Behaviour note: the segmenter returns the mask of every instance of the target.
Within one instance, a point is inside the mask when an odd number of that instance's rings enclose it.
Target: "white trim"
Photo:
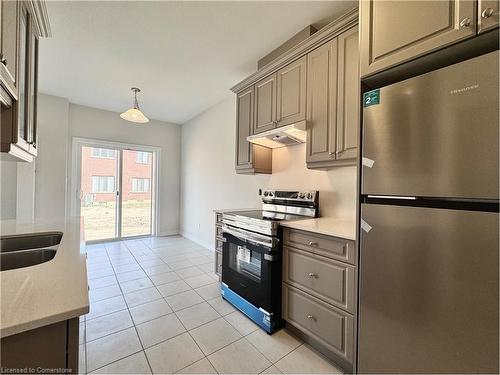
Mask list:
[[[77,137],[72,137],[71,148],[69,151],[71,160],[69,164],[71,165],[70,174],[71,181],[69,193],[67,199],[67,208],[69,216],[80,216],[80,205],[79,190],[81,175],[81,153],[80,151],[82,146],[96,146],[121,150],[147,151],[153,153],[152,164],[153,168],[153,172],[151,184],[153,197],[152,212],[152,231],[151,236],[155,236],[159,233],[160,223],[160,195],[159,193],[160,177],[161,148],[154,146],[109,141],[97,139]]]
[[[167,236],[171,236],[180,235],[180,233],[178,229],[174,229],[170,230],[165,230],[160,232],[156,234],[156,237]]]

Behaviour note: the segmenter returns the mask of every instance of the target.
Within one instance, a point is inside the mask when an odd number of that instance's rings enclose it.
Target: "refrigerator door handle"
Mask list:
[[[403,200],[416,200],[417,198],[418,197],[410,196],[402,196],[384,195],[367,195],[368,198],[388,199]]]

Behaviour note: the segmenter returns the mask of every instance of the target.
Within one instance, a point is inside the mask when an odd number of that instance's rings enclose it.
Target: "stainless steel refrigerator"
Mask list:
[[[498,51],[366,93],[363,98],[360,263],[358,372],[365,373],[498,373],[499,355],[499,245],[498,183],[499,173],[499,55]]]

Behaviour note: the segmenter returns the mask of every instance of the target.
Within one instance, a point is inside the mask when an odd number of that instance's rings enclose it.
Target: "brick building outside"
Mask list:
[[[116,197],[116,191],[118,187],[117,171],[118,167],[118,151],[109,149],[88,147],[82,147],[82,167],[81,174],[82,204],[86,206],[96,203],[114,202]],[[151,199],[152,154],[149,152],[145,152],[129,150],[123,150],[123,176],[122,197],[123,201],[142,201]]]

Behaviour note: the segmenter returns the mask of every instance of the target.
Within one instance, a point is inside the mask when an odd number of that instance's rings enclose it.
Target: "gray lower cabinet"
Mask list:
[[[252,174],[259,173],[268,174],[272,173],[272,150],[261,146],[252,144],[247,141],[247,137],[253,133],[254,119],[254,88],[250,87],[242,91],[237,94],[237,118],[235,150],[235,165],[236,173],[241,174]]]
[[[221,279],[222,265],[222,248],[224,239],[222,233],[222,212],[216,211],[215,214],[215,238],[214,249],[215,253],[214,262],[214,271]]]
[[[1,339],[1,362],[2,372],[7,372],[7,369],[33,369],[33,373],[48,373],[49,369],[68,369],[67,373],[78,373],[79,335],[79,318],[77,317],[69,320],[63,321],[24,332],[10,336],[5,337]]]
[[[333,353],[348,363],[353,363],[354,341],[354,320],[353,316],[322,301],[300,290],[283,284],[283,318],[290,324],[299,329],[316,340]]]
[[[291,330],[347,371],[353,371],[355,362],[356,329],[355,325],[356,317],[357,272],[354,241],[295,229],[284,228],[283,235],[283,279],[282,300],[283,318]]]
[[[291,286],[299,288],[316,297],[322,299],[331,304],[352,313],[354,312],[355,292],[354,286],[355,268],[350,265],[286,246],[283,247],[284,266],[283,281]]]
[[[355,265],[356,258],[356,250],[354,241],[299,230],[286,229],[283,233],[284,239],[284,245],[309,252],[314,254]]]
[[[499,15],[500,7],[500,0],[478,0],[478,13],[477,17],[478,27],[478,33],[480,34],[495,28],[499,26],[499,22],[500,14]]]
[[[308,169],[329,169],[336,166],[356,164],[358,148],[359,108],[359,100],[358,39],[358,30],[357,26],[346,31],[330,41],[314,50],[307,55],[307,107],[306,111],[307,127],[306,161]]]
[[[360,13],[361,37],[360,41],[361,55],[360,59],[361,77],[365,77],[419,57],[464,39],[474,36],[476,32],[476,9],[479,3],[474,0],[456,0],[444,1],[440,0],[428,1],[388,1],[366,0],[360,2]]]

